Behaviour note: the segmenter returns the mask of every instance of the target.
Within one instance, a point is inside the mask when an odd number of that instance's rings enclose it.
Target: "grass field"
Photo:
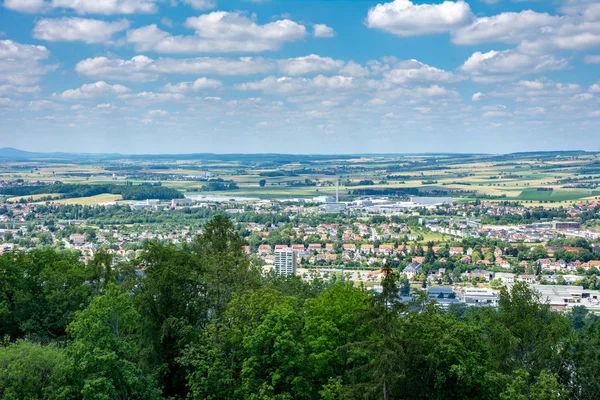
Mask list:
[[[118,201],[122,199],[122,195],[108,194],[103,194],[99,195],[86,197],[75,198],[56,200],[52,203],[63,204],[72,204],[89,205],[93,205],[110,202]]]
[[[567,190],[569,189],[547,191],[543,190],[541,191],[535,188],[528,188],[523,190],[517,198],[518,200],[531,201],[548,201],[557,202],[575,200],[594,195],[595,194],[592,190],[578,189]]]
[[[22,200],[30,201],[30,199],[34,202],[42,198],[48,197],[49,196],[55,198],[53,197],[58,197],[61,195],[59,194],[35,194],[37,195],[21,196],[17,196],[8,198],[7,201],[12,202],[18,202]]]

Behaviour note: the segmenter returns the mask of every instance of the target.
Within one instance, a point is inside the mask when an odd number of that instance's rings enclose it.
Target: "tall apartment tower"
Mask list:
[[[276,272],[281,275],[295,275],[296,271],[296,253],[291,249],[283,249],[279,250],[275,250],[275,254],[274,266]]]

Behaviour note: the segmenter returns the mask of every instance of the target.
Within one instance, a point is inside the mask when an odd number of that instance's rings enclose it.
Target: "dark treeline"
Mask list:
[[[11,186],[0,188],[0,194],[4,194],[14,196],[26,196],[42,194],[60,194],[60,198],[74,198],[85,197],[109,193],[122,195],[124,200],[133,200],[156,199],[170,200],[176,198],[184,198],[183,194],[175,189],[161,186],[160,184],[149,184],[135,185],[127,184],[123,185],[109,184],[94,185],[86,184],[71,184],[55,183],[57,184],[38,186]]]
[[[82,219],[93,225],[105,226],[125,224],[143,224],[154,223],[188,225],[192,223],[202,222],[215,216],[224,214],[223,210],[212,208],[194,208],[188,207],[172,210],[166,210],[160,209],[156,210],[138,209],[132,208],[128,205],[115,204],[106,206],[64,205],[36,205],[36,213],[42,218],[47,219],[46,223],[54,225],[53,220]],[[246,212],[235,215],[235,222],[247,222],[276,224],[289,222],[289,216],[281,213],[265,213]],[[0,215],[8,214],[9,210],[0,208]]]
[[[76,255],[51,249],[0,255],[0,334],[5,338],[0,349],[0,397],[6,399],[415,399],[596,399],[600,389],[600,326],[597,318],[579,306],[566,315],[552,311],[523,283],[502,292],[498,309],[457,306],[444,311],[418,294],[410,304],[398,302],[398,275],[388,269],[379,294],[342,281],[305,283],[299,279],[262,275],[242,251],[240,238],[229,220],[218,216],[205,225],[205,233],[190,244],[179,247],[150,242],[141,258],[134,263],[114,264],[108,254],[100,253],[88,264],[81,263]]]

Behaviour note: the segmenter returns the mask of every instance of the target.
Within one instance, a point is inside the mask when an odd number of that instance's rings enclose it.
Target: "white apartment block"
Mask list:
[[[281,249],[275,251],[275,255],[274,264],[275,270],[278,274],[285,275],[294,275],[296,272],[296,252],[291,249]]]

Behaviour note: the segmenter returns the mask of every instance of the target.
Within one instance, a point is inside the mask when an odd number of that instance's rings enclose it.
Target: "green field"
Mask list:
[[[535,188],[529,188],[522,191],[520,195],[516,197],[516,199],[526,201],[545,201],[558,202],[575,200],[596,195],[600,192],[589,190],[580,190],[576,189],[568,190],[563,190],[541,191]]]

